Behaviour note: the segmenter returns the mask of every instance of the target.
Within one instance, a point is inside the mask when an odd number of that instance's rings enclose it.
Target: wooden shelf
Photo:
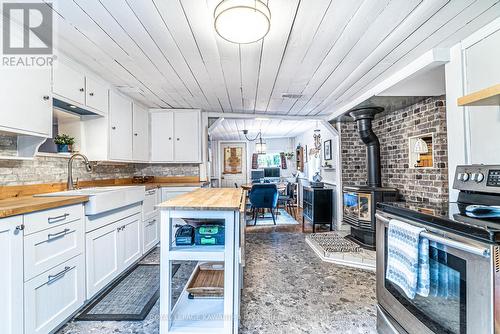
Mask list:
[[[500,106],[500,84],[498,84],[487,88],[464,96],[457,99],[458,106]]]

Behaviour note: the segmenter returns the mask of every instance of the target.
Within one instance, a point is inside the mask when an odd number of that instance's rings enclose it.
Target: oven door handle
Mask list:
[[[483,248],[472,245],[447,238],[438,235],[430,232],[424,231],[420,235],[428,239],[449,247],[457,249],[465,252],[484,257],[489,258],[490,256],[490,250],[487,248]],[[375,217],[386,225],[388,225],[391,220],[383,216],[376,212]]]

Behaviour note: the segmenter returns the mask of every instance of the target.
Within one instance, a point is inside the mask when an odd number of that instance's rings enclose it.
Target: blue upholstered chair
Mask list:
[[[276,226],[274,211],[277,206],[278,200],[278,192],[276,184],[265,183],[263,184],[254,184],[250,192],[249,193],[249,197],[253,212],[255,218],[254,225],[256,225],[258,214],[255,210],[262,209],[270,209],[273,221]]]

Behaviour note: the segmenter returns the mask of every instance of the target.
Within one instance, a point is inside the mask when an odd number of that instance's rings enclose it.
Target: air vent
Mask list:
[[[500,272],[500,247],[494,247],[494,263],[495,271],[496,273]]]
[[[304,95],[300,94],[284,93],[282,93],[281,96],[283,98],[297,99],[302,97]]]

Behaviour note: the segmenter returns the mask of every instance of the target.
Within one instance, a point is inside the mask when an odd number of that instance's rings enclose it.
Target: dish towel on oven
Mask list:
[[[416,294],[427,297],[429,293],[430,280],[429,267],[429,239],[419,236],[425,229],[393,219],[389,221],[387,244],[388,253],[387,262],[386,279],[400,287],[410,299],[414,298]]]

